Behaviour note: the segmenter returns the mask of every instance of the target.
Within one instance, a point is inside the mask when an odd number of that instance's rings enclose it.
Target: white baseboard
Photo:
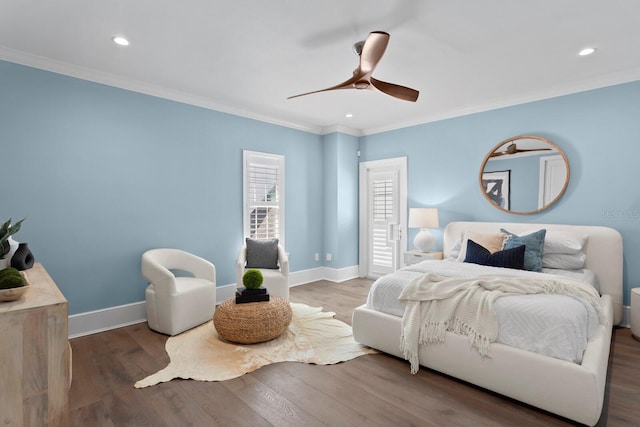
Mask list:
[[[113,307],[68,316],[68,326],[69,338],[73,338],[105,331],[146,321],[146,312],[145,301]]]
[[[338,283],[359,277],[359,267],[357,266],[353,266],[340,269],[323,268],[324,272],[324,276],[323,279],[329,281]]]
[[[146,322],[146,312],[145,301],[133,303],[68,316],[69,332],[69,338],[75,338],[105,331],[138,323]],[[339,269],[332,269],[324,267],[290,273],[290,287],[296,286],[320,280],[326,280],[334,282],[341,282],[358,277],[358,266]],[[230,284],[217,287],[216,292],[217,305],[225,300],[234,296],[236,285]]]
[[[358,266],[353,266],[340,269],[335,269],[324,267],[290,273],[290,286],[292,287],[321,280],[326,280],[338,283],[359,277],[358,272]]]
[[[236,283],[232,284],[224,285],[216,288],[216,306],[225,300],[235,296],[236,288]]]

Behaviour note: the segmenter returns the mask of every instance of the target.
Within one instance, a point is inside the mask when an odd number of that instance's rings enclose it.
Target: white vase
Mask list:
[[[12,239],[12,237],[9,237],[8,240],[10,247],[9,251],[2,260],[1,258],[0,261],[0,269],[3,269],[9,267],[11,263],[11,259],[18,248],[19,244],[20,243]]]

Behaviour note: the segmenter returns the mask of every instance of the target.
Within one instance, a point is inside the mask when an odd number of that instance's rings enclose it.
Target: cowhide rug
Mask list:
[[[238,377],[269,364],[281,362],[301,362],[322,365],[332,364],[353,359],[362,355],[376,353],[373,349],[360,345],[354,341],[351,327],[343,322],[333,318],[335,313],[322,311],[322,307],[311,307],[304,304],[291,303],[293,315],[291,324],[284,334],[269,342],[250,345],[237,345],[223,341],[219,338],[212,321],[168,339],[165,347],[170,359],[169,366],[135,383],[135,388],[143,388],[177,378],[207,381],[222,381]]]

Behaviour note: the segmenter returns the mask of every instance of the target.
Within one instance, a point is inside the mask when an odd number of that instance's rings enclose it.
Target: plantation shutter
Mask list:
[[[387,274],[394,271],[395,249],[393,239],[390,239],[390,225],[397,223],[394,197],[395,191],[395,181],[392,173],[379,173],[372,175],[370,186],[371,195],[370,199],[371,207],[371,257],[370,261],[372,273],[379,274]]]
[[[245,237],[256,239],[266,239],[279,238],[283,244],[284,216],[284,190],[283,186],[284,178],[284,156],[248,151],[244,150],[244,231]]]

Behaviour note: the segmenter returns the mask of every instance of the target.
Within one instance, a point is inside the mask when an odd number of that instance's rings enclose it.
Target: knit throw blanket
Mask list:
[[[592,286],[579,281],[551,275],[547,278],[516,276],[483,275],[472,278],[448,277],[430,273],[412,281],[403,291],[398,298],[406,304],[402,322],[401,350],[406,360],[410,361],[412,373],[417,373],[419,368],[418,351],[419,345],[444,341],[447,330],[468,336],[470,345],[478,350],[481,356],[490,358],[490,344],[496,340],[498,333],[498,321],[493,305],[497,298],[510,295],[533,294],[557,294],[574,296],[582,298],[593,306],[602,325],[606,322],[598,293]]]

